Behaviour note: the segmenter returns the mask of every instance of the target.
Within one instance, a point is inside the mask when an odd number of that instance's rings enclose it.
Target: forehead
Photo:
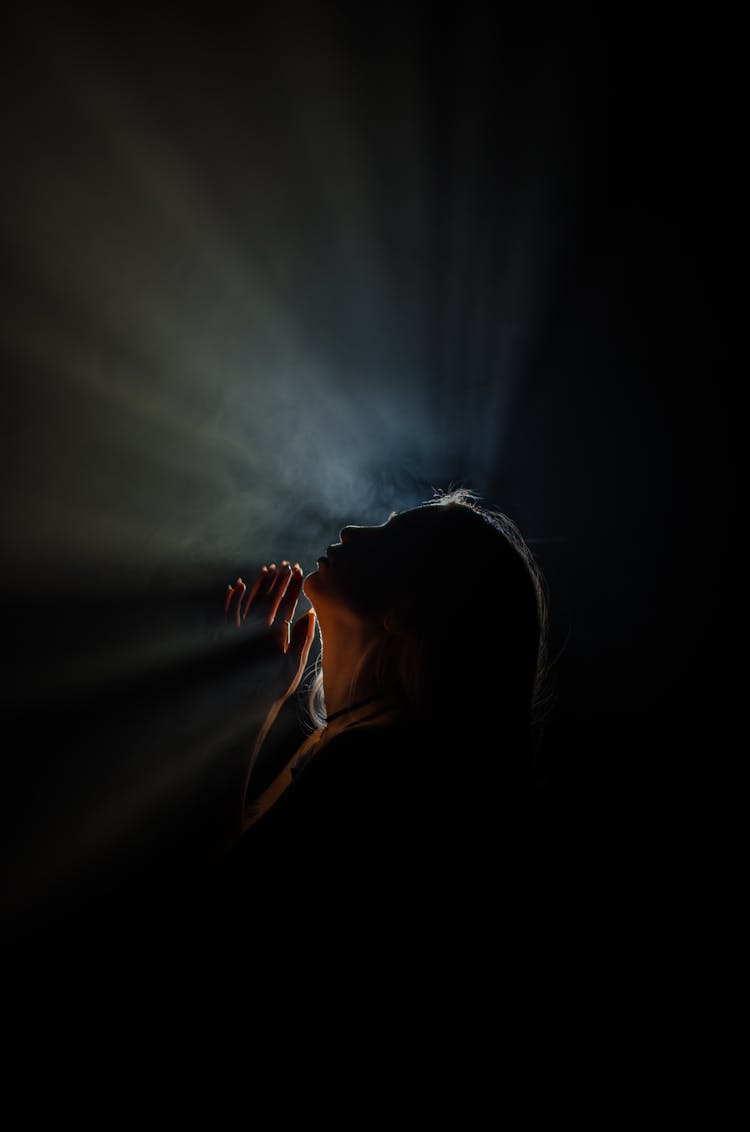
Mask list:
[[[441,517],[439,512],[447,510],[437,505],[422,505],[397,512],[392,512],[389,518],[384,525],[395,533],[414,533],[435,528]]]
[[[383,525],[393,528],[400,528],[407,524],[411,525],[415,520],[419,521],[419,512],[422,508],[416,507],[398,511],[392,511]]]

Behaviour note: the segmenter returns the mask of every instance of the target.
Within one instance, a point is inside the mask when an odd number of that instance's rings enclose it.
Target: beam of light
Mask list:
[[[42,78],[42,91],[11,152],[13,212],[4,212],[2,238],[17,274],[2,347],[23,384],[13,390],[8,425],[6,505],[16,518],[5,558],[6,574],[28,588],[86,585],[86,600],[100,601],[105,625],[108,593],[189,583],[196,574],[222,588],[240,572],[251,577],[263,562],[289,557],[308,567],[345,522],[377,522],[458,482],[484,494],[493,483],[543,306],[550,217],[533,129],[497,187],[491,162],[497,108],[482,102],[491,84],[492,52],[482,50],[480,26],[466,34],[465,86],[454,94],[454,116],[438,149],[445,172],[435,188],[435,140],[428,86],[410,54],[395,53],[372,91],[334,35],[312,27],[271,54],[225,44],[218,58],[178,39],[171,59],[141,54],[123,62],[115,42],[60,33],[28,45]],[[66,688],[157,668],[205,646],[205,638],[174,616],[150,634],[142,624],[129,642],[64,659]],[[194,764],[154,771],[150,787],[120,793],[82,831],[86,846],[127,821]],[[533,124],[534,75],[526,92]]]

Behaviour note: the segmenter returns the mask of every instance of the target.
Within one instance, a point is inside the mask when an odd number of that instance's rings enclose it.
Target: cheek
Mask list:
[[[311,573],[303,580],[302,593],[314,604],[322,601],[339,604],[347,602],[347,594],[341,579],[337,579],[327,567],[321,566],[318,570]]]
[[[394,583],[394,579],[383,570],[378,568],[363,570],[355,575],[342,580],[342,587],[350,604],[364,613],[372,614],[385,609],[393,602],[394,592],[398,587]]]

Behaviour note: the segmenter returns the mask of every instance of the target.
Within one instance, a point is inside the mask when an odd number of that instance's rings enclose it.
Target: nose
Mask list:
[[[361,529],[360,527],[353,525],[348,525],[340,530],[339,538],[341,543],[345,543],[353,536],[351,535]]]

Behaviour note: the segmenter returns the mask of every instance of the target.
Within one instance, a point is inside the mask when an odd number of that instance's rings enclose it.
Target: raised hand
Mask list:
[[[239,663],[257,661],[259,670],[256,674],[270,704],[282,702],[296,691],[304,671],[315,630],[315,614],[312,609],[294,622],[294,616],[303,584],[303,573],[299,564],[291,566],[287,560],[278,565],[263,566],[249,590],[241,577],[227,587],[224,610],[227,633],[235,632],[241,647],[238,656]]]

